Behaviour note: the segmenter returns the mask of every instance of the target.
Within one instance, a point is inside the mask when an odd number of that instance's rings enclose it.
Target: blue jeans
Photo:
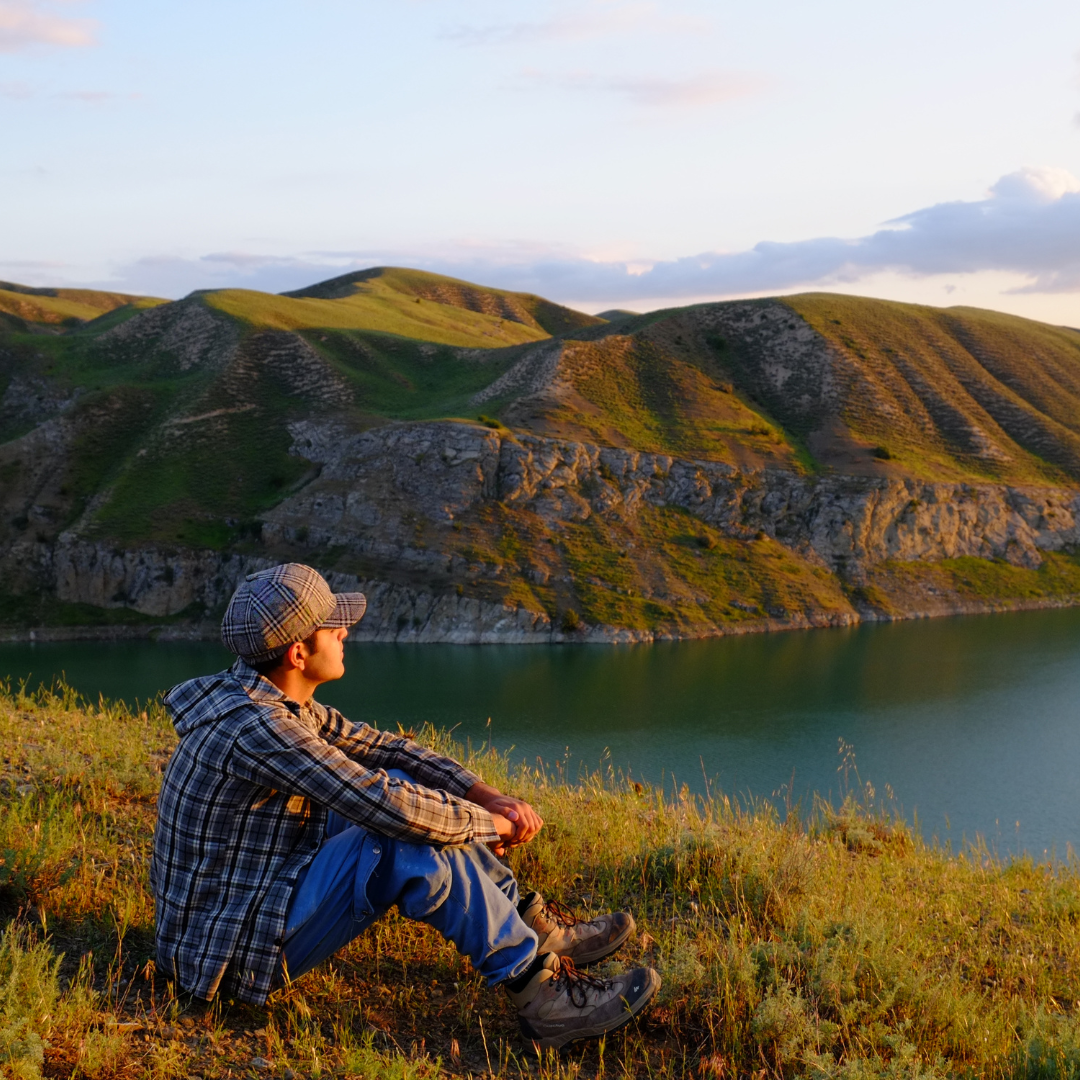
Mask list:
[[[493,985],[522,974],[536,956],[537,937],[518,915],[519,892],[513,875],[483,843],[441,848],[395,840],[369,831],[331,812],[322,846],[296,886],[289,907],[283,944],[283,975],[295,979],[341,949],[396,904],[401,915],[433,926],[472,960],[473,967]],[[389,776],[411,782],[411,777],[399,770],[389,770]]]

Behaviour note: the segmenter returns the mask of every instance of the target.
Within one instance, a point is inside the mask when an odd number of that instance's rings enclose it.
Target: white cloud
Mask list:
[[[1080,181],[1065,169],[1049,167],[1036,167],[1028,166],[1014,173],[1006,175],[991,187],[990,193],[999,198],[1034,200],[1044,202],[1052,202],[1064,195],[1080,191]]]
[[[918,277],[998,271],[1020,276],[1014,292],[1047,293],[1080,291],[1080,182],[1064,171],[1028,168],[1000,179],[981,201],[940,203],[902,216],[869,236],[848,239],[827,237],[789,243],[764,241],[746,252],[706,253],[649,264],[644,260],[592,261],[582,258],[555,257],[516,264],[491,265],[481,259],[458,263],[452,272],[508,287],[591,301],[667,298],[675,302],[689,297],[742,295],[814,286],[850,284],[885,271]]]
[[[95,20],[68,17],[57,14],[40,0],[0,0],[0,52],[13,53],[38,44],[61,47],[81,47],[95,44]]]

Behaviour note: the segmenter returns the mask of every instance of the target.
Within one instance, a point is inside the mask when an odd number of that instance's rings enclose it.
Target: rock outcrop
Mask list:
[[[306,423],[294,425],[294,452],[323,465],[319,479],[269,513],[263,534],[270,538],[306,528],[314,546],[396,544],[408,530],[403,515],[420,515],[435,523],[448,523],[482,502],[494,500],[532,510],[550,524],[586,520],[591,514],[632,516],[641,504],[681,507],[733,538],[746,539],[762,532],[828,568],[856,576],[885,559],[932,560],[966,555],[1005,559],[1019,566],[1038,567],[1044,551],[1056,551],[1080,543],[1080,493],[1070,489],[1024,488],[869,477],[833,476],[810,477],[776,470],[740,471],[729,465],[523,435],[509,435],[469,424],[439,422],[389,426],[349,437],[337,429]]]
[[[500,566],[474,566],[449,546],[416,541],[418,520],[447,535],[460,520],[494,505],[527,510],[554,532],[594,516],[631,523],[643,506],[678,508],[737,541],[766,535],[852,586],[887,560],[937,560],[969,555],[1037,568],[1046,553],[1080,544],[1080,494],[1073,491],[835,476],[809,477],[781,471],[740,471],[727,465],[501,432],[474,424],[442,421],[384,426],[356,435],[330,424],[299,423],[293,426],[293,452],[322,467],[319,477],[265,515],[258,549],[245,554],[147,546],[128,548],[64,532],[55,544],[23,542],[5,552],[5,569],[50,590],[62,602],[128,609],[163,622],[172,635],[190,623],[212,637],[216,632],[214,618],[245,574],[285,557],[320,562],[321,551],[347,552],[372,566],[394,567],[394,574],[329,574],[336,588],[365,590],[370,611],[353,635],[361,640],[478,643],[517,643],[571,640],[630,641],[680,635],[596,624],[567,628],[549,614],[517,603],[467,595],[447,584],[453,579],[500,575]],[[847,613],[782,612],[735,625],[698,628],[696,634],[846,623],[877,615],[853,608]]]

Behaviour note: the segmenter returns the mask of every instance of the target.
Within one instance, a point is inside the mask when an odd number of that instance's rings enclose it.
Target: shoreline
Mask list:
[[[497,645],[613,645],[702,640],[756,634],[844,628],[869,623],[886,623],[974,615],[1006,614],[1015,612],[1080,607],[1080,595],[1067,598],[948,602],[905,612],[887,613],[870,610],[837,616],[822,613],[820,618],[785,619],[768,618],[727,625],[713,625],[698,632],[656,633],[603,625],[586,626],[571,632],[553,629],[524,633],[517,627],[502,635],[497,629],[473,632],[466,630],[434,635],[411,627],[397,632],[381,629],[366,633],[362,630],[350,634],[350,643]],[[219,642],[219,624],[205,623],[121,624],[106,626],[0,627],[0,644],[46,644],[79,641],[117,642],[143,640],[166,642]]]

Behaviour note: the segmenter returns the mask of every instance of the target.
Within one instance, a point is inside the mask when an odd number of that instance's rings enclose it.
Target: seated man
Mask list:
[[[516,879],[495,856],[534,837],[544,824],[531,805],[495,790],[456,762],[400,736],[352,723],[312,699],[316,687],[344,675],[343,640],[366,608],[360,593],[334,595],[319,573],[301,564],[286,564],[250,575],[233,596],[223,621],[222,640],[239,658],[228,671],[179,684],[164,699],[181,739],[164,773],[150,876],[156,900],[158,970],[172,975],[181,989],[209,1001],[222,989],[244,1001],[262,1005],[271,991],[335,953],[395,904],[403,916],[431,924],[468,956],[488,983],[504,985],[526,1038],[546,1048],[613,1031],[642,1010],[660,986],[656,971],[642,967],[603,981],[583,974],[576,968],[612,954],[633,932],[633,919],[623,912],[580,922],[534,892],[520,897]]]

